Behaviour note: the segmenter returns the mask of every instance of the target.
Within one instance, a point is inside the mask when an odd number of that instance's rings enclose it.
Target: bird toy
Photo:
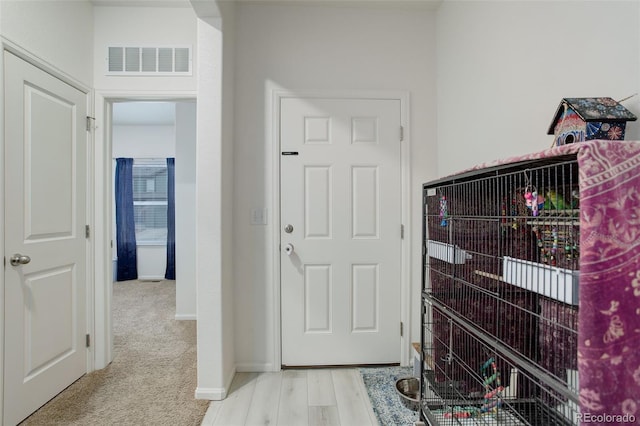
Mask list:
[[[534,188],[527,187],[524,194],[525,202],[527,206],[532,212],[532,216],[538,216],[540,210],[544,208],[545,198],[541,195],[538,194],[534,186]]]
[[[440,217],[441,221],[440,226],[444,227],[448,226],[448,213],[447,200],[446,198],[443,194],[440,199]]]
[[[551,264],[552,266],[556,266],[557,253],[558,245],[558,231],[556,227],[552,227],[552,239],[551,260]]]
[[[501,393],[504,389],[501,384],[500,373],[497,369],[494,358],[489,358],[483,365],[481,369],[481,373],[483,377],[483,384],[485,387],[484,403],[480,409],[480,413],[486,413],[492,411],[495,413],[501,405],[501,398],[500,400]],[[493,388],[490,386],[495,383]],[[487,375],[492,372],[491,376]]]
[[[452,411],[448,411],[443,414],[444,418],[449,419],[454,418],[458,419],[463,418],[469,418],[477,416],[480,412],[478,408],[473,406],[469,407],[452,407]]]
[[[483,364],[480,370],[483,380],[483,385],[485,389],[484,400],[482,406],[478,408],[477,406],[461,407],[457,406],[448,411],[443,414],[444,418],[450,419],[453,418],[457,419],[477,417],[490,412],[496,414],[501,405],[501,392],[505,389],[501,384],[500,375],[493,357],[491,357]]]

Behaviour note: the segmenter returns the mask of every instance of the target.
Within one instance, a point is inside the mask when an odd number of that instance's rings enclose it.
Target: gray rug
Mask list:
[[[105,368],[85,375],[24,421],[22,426],[111,426],[148,425],[193,426],[200,425],[210,402],[194,398],[196,383],[196,321],[175,321],[175,281],[150,282],[126,281],[113,284],[113,301],[114,361]]]
[[[395,381],[401,378],[413,376],[411,367],[385,367],[383,368],[361,368],[360,371],[375,414],[381,426],[412,426],[414,422],[418,420],[418,412],[410,410],[403,405],[395,389]]]

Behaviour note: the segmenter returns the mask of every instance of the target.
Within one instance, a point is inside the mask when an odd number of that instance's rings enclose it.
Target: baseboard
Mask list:
[[[274,364],[270,363],[259,364],[249,363],[240,364],[236,364],[236,372],[271,372],[280,371],[280,367],[276,368],[275,369]]]
[[[235,376],[237,370],[234,368],[224,388],[209,388],[197,387],[195,391],[195,398],[200,399],[218,401],[224,400],[227,396],[233,380]]]
[[[179,321],[182,320],[196,320],[197,318],[195,314],[176,314],[174,319]]]
[[[195,391],[195,398],[205,400],[220,401],[225,399],[227,395],[227,389],[223,388],[204,388],[198,387]]]
[[[140,281],[151,281],[155,282],[159,281],[163,281],[165,280],[164,276],[139,276],[138,279]]]

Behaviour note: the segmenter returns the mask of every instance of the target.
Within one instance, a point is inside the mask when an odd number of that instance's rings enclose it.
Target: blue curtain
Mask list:
[[[165,279],[171,280],[175,280],[176,276],[175,275],[175,158],[167,158],[167,230],[167,255]]]
[[[133,177],[132,173],[133,165],[133,158],[116,158],[115,186],[116,222],[117,264],[117,281],[133,280],[138,278],[135,228],[133,198]]]

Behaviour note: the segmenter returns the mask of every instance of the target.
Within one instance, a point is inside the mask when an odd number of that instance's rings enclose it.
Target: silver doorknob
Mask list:
[[[12,266],[15,266],[27,264],[32,260],[29,256],[19,254],[15,254],[10,258],[10,262]]]
[[[292,233],[294,229],[292,225],[291,224],[287,224],[289,225],[286,225],[284,229],[286,233]]]

